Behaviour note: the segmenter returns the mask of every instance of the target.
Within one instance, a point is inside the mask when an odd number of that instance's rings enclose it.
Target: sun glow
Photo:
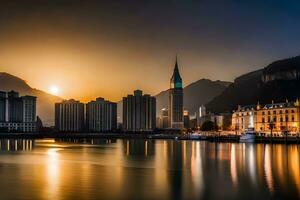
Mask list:
[[[60,91],[60,90],[57,86],[54,85],[50,86],[49,91],[49,92],[54,95],[58,95]]]

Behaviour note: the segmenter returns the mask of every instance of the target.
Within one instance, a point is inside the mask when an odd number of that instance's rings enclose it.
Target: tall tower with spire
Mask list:
[[[174,69],[173,74],[170,80],[169,99],[169,103],[168,107],[169,113],[169,127],[175,129],[183,129],[184,125],[183,118],[183,96],[182,79],[180,75],[178,66],[177,55],[176,58],[175,65]]]

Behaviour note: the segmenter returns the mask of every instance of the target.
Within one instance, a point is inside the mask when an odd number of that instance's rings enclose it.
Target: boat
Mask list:
[[[249,128],[251,129],[248,129],[242,134],[240,138],[240,142],[254,143],[255,142],[256,132],[255,133],[254,128]]]
[[[194,140],[200,139],[201,137],[202,136],[196,133],[191,134],[189,135],[189,139]]]

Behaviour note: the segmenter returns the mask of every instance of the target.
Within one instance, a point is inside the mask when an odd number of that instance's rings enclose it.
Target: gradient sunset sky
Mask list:
[[[150,1],[136,0],[129,1],[123,0],[92,1],[86,0],[34,0],[9,0],[0,2],[0,71],[5,71],[26,80],[33,87],[48,91],[51,86],[56,85],[60,90],[59,95],[65,98],[73,98],[85,101],[101,96],[117,102],[123,96],[138,88],[153,95],[169,87],[169,81],[174,65],[176,52],[178,54],[180,70],[185,85],[203,78],[217,79],[229,81],[242,74],[262,67],[277,59],[295,56],[300,54],[300,2],[296,0],[229,0],[225,1],[217,0],[195,0],[191,1],[169,0]]]

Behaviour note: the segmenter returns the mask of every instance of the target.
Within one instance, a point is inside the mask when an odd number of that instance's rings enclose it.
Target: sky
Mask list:
[[[185,86],[202,78],[208,78],[214,80],[232,81],[240,75],[263,67],[275,60],[300,55],[300,2],[296,0],[226,0],[157,0],[109,0],[105,1],[75,0],[2,0],[0,8],[0,70],[17,76],[27,81],[30,86],[49,92],[55,92],[63,98],[75,98],[85,102],[100,96],[113,101],[117,101],[134,90],[141,89],[146,93],[154,95],[169,87],[169,80],[171,76],[177,53],[180,71]]]

